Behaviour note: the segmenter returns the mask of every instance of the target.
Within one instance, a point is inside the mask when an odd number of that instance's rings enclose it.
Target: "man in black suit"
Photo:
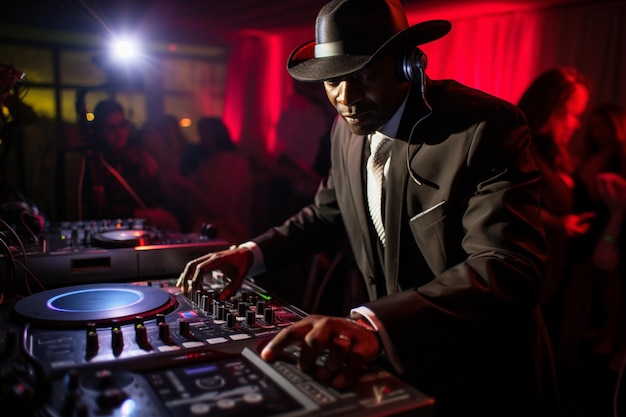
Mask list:
[[[536,297],[542,284],[545,247],[537,188],[539,173],[529,151],[530,135],[522,113],[512,104],[449,80],[436,82],[425,75],[426,57],[417,46],[445,36],[452,26],[445,20],[426,21],[410,27],[399,0],[333,0],[320,10],[316,25],[316,39],[297,48],[288,59],[288,72],[299,81],[322,81],[328,97],[339,113],[331,133],[331,171],[321,184],[313,203],[282,224],[232,250],[206,255],[187,264],[178,283],[186,292],[200,285],[202,273],[219,268],[233,280],[222,296],[231,296],[245,276],[273,270],[321,250],[346,234],[365,282],[370,301],[352,310],[350,319],[311,315],[279,333],[263,350],[262,358],[274,361],[288,344],[300,345],[299,367],[340,388],[350,385],[363,364],[383,357],[390,362],[401,376],[436,399],[435,416],[522,416],[557,415],[551,351]],[[384,228],[375,228],[369,209],[378,205],[368,198],[370,145],[381,133],[388,138],[388,155],[382,158],[383,186],[381,206]],[[330,354],[323,368],[315,366],[316,357],[327,348]]]

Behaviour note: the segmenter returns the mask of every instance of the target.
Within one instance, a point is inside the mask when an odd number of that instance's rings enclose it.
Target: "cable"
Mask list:
[[[15,282],[16,268],[16,262],[9,245],[4,239],[0,238],[0,247],[6,254],[7,263],[5,264],[7,283],[6,289],[9,290],[13,287]],[[2,296],[2,301],[4,301],[4,291],[0,292]],[[0,235],[5,236],[1,232]]]
[[[408,173],[412,180],[419,186],[423,186],[423,180],[420,179],[418,174],[411,169],[411,161],[423,145],[423,142],[419,144],[416,150],[415,150],[411,156],[410,147],[414,132],[417,126],[432,114],[432,108],[428,102],[425,95],[425,76],[423,68],[420,67],[420,74],[421,80],[420,84],[421,96],[424,103],[428,111],[425,115],[420,118],[413,126],[410,132],[409,137],[407,144],[406,163]]]
[[[28,213],[25,211],[21,211],[19,217],[20,215],[20,220],[22,224],[28,233],[33,237],[35,245],[39,243],[39,237],[31,228],[28,224],[24,216]]]
[[[0,218],[0,222],[7,227],[19,245],[22,252],[22,262],[16,260],[10,250],[10,246],[2,240],[6,247],[12,260],[12,272],[14,279],[16,278],[17,266],[21,266],[24,272],[24,283],[29,294],[32,294],[28,278],[29,277],[37,283],[42,290],[47,289],[43,284],[27,266],[27,252],[22,240],[19,236],[7,222]],[[0,232],[0,236],[6,236],[4,233]],[[15,285],[15,282],[11,283]]]
[[[141,208],[145,210],[148,208],[135,191],[119,172],[113,167],[105,160],[103,155],[100,155],[99,159],[103,166],[116,178],[129,193]]]
[[[24,263],[28,262],[27,261],[27,252],[22,240],[12,227],[4,220],[0,218],[0,222],[8,229],[15,238],[16,241],[22,251],[22,255]]]

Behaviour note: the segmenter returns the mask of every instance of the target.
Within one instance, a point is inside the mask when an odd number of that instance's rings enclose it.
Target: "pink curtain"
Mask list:
[[[626,68],[626,5],[623,1],[603,4],[576,6],[567,5],[555,8],[500,13],[489,9],[476,10],[471,17],[456,18],[445,15],[420,15],[412,9],[406,9],[411,23],[433,18],[444,18],[452,21],[453,29],[446,37],[421,47],[429,58],[427,73],[433,78],[452,78],[515,103],[525,88],[540,72],[557,65],[573,65],[592,80],[593,86],[591,105],[604,101],[616,101],[626,104],[626,87],[623,80]],[[292,82],[285,68],[288,55],[295,46],[313,38],[313,21],[310,28],[296,28],[287,32],[268,33],[262,32],[243,32],[232,45],[225,102],[224,117],[234,136],[248,151],[272,153],[275,147],[276,125],[292,87]]]

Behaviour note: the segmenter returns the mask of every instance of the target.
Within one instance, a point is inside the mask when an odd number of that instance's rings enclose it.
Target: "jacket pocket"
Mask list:
[[[409,223],[412,234],[429,267],[436,275],[442,273],[446,268],[446,257],[444,248],[443,229],[443,224],[445,216],[446,201],[442,201],[429,208],[411,217]]]

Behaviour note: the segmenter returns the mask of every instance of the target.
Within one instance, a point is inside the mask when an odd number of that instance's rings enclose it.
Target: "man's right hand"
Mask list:
[[[189,296],[197,290],[202,290],[204,279],[204,275],[212,273],[212,271],[219,270],[231,281],[219,295],[219,299],[224,300],[235,294],[240,287],[244,279],[251,267],[253,262],[253,256],[252,252],[249,248],[241,247],[237,247],[232,249],[211,253],[192,260],[187,263],[176,284],[184,294]]]

